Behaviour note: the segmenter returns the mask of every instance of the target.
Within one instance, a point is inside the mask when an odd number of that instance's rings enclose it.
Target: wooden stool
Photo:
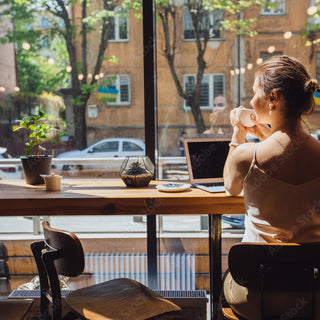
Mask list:
[[[27,312],[31,306],[34,300],[30,299],[2,299],[4,300],[0,300],[0,316],[1,320],[22,320]]]

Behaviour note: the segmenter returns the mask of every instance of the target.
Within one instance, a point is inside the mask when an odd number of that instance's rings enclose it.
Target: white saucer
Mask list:
[[[157,185],[156,187],[159,191],[168,192],[179,192],[187,190],[190,188],[190,185],[186,184],[179,184],[169,183],[167,184]]]

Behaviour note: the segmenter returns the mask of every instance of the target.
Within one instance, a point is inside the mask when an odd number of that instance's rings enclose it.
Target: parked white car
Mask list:
[[[59,154],[56,158],[81,158],[85,159],[110,158],[123,158],[127,156],[141,156],[145,155],[145,144],[143,140],[131,138],[107,138],[109,139],[104,139],[83,150],[79,150],[71,151]],[[66,171],[70,174],[76,175],[80,170],[87,169],[92,169],[100,167],[96,164],[73,164],[68,163],[64,164],[56,164],[55,167],[59,170]]]
[[[18,180],[23,178],[22,170],[20,169],[18,165],[12,164],[1,164],[1,161],[0,163],[0,180]],[[9,159],[13,157],[11,155],[7,153],[7,148],[3,147],[0,147],[0,159]]]

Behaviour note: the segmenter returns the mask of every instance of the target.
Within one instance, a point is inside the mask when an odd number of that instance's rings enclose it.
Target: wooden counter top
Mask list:
[[[156,189],[156,184],[169,183],[166,181],[152,181],[148,187],[138,188],[127,188],[121,180],[109,180],[105,179],[87,180],[71,180],[64,179],[62,182],[62,191],[45,191],[45,185],[38,185],[36,186],[28,185],[23,181],[1,181],[0,186],[0,216],[32,216],[55,215],[144,215],[167,214],[216,214],[245,213],[243,198],[239,197],[228,197],[223,193],[209,193],[196,188],[191,188],[186,191],[173,193],[161,192]]]

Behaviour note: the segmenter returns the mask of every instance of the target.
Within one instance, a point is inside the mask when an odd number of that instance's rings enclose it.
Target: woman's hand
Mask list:
[[[236,143],[241,144],[245,142],[247,132],[245,127],[240,123],[236,114],[236,109],[232,109],[230,113],[230,122],[233,127],[233,135],[231,141]]]
[[[258,123],[256,117],[253,115],[250,116],[251,120],[256,124],[252,127],[246,127],[247,134],[248,133],[249,133],[257,137],[258,139],[263,140],[267,139],[271,134],[271,129],[268,125],[264,124]]]

